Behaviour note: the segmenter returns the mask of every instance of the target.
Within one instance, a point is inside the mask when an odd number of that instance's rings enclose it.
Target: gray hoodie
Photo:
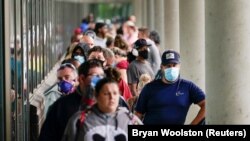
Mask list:
[[[97,105],[94,105],[90,110],[87,115],[86,118],[83,123],[82,127],[79,126],[79,119],[81,115],[82,112],[78,112],[71,117],[66,127],[62,141],[89,141],[102,140],[109,141],[122,140],[127,141],[128,139],[128,125],[142,125],[142,123],[140,119],[136,116],[123,107],[119,107],[115,113],[111,114],[106,114],[101,112],[97,107]]]

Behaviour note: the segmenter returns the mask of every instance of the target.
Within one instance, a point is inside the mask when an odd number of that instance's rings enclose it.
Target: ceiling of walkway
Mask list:
[[[125,2],[129,2],[132,0],[56,0],[59,1],[69,2],[84,3],[119,3],[122,2],[120,3]]]

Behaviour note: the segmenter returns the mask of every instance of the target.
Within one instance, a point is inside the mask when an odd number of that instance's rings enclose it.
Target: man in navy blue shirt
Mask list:
[[[193,103],[199,105],[200,109],[198,113],[191,123],[193,125],[195,125],[202,121],[205,117],[205,93],[196,85],[193,82],[180,78],[180,57],[179,53],[173,50],[168,50],[163,53],[162,57],[161,72],[162,75],[161,79],[158,79],[151,82],[144,87],[141,92],[135,109],[135,114],[142,119],[145,125],[170,124],[184,125],[187,114],[191,104]]]

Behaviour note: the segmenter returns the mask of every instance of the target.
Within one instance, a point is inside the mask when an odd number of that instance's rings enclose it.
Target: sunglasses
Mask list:
[[[70,68],[76,71],[76,69],[74,65],[70,63],[63,63],[65,64],[61,64],[58,70],[61,70],[65,68]]]

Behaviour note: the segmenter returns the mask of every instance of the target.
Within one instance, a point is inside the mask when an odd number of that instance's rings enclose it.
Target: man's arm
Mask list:
[[[133,96],[138,96],[137,89],[137,84],[135,83],[131,84],[128,84],[131,92]]]
[[[196,125],[202,120],[205,118],[205,99],[203,100],[196,105],[199,105],[200,109],[197,115],[191,123],[191,125]]]
[[[152,62],[149,62],[153,64],[151,64],[152,68],[152,69],[154,73],[154,76],[160,68],[161,60],[159,51],[156,45],[154,44],[153,44],[150,51],[151,51],[151,56]]]

